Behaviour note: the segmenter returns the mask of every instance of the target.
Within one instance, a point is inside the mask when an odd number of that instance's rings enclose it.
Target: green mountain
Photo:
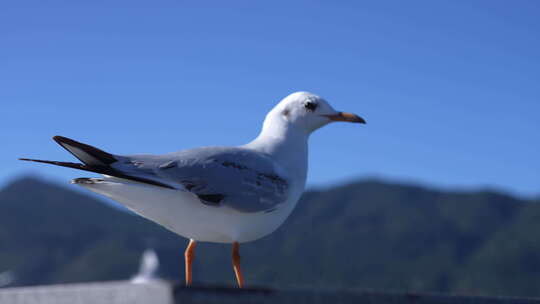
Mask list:
[[[490,191],[472,192],[444,192],[413,186],[392,184],[367,180],[325,190],[307,192],[292,215],[280,229],[268,237],[241,246],[242,262],[247,282],[252,285],[291,287],[327,287],[409,291],[452,292],[467,294],[540,296],[540,243],[536,234],[540,229],[540,204]],[[22,178],[0,190],[0,272],[10,270],[15,272],[18,285],[126,279],[136,272],[140,255],[145,247],[155,247],[160,258],[162,276],[181,279],[183,271],[183,252],[187,241],[148,221],[69,188],[51,184],[32,178]],[[230,246],[202,243],[197,247],[193,281],[206,284],[234,284],[234,276],[230,264]]]

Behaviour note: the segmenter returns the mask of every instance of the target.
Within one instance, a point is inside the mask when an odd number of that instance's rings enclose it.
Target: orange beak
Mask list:
[[[340,121],[356,123],[366,124],[366,121],[362,118],[355,114],[344,112],[338,112],[337,114],[327,115],[322,115],[333,121]]]

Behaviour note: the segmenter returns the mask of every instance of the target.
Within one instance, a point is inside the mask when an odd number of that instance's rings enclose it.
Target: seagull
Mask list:
[[[0,272],[0,288],[6,287],[13,284],[16,280],[17,282],[17,276],[15,272],[11,270],[7,270],[7,271]]]
[[[131,283],[138,284],[147,283],[157,279],[157,273],[159,266],[159,260],[155,250],[151,249],[146,249],[141,257],[139,270],[137,274],[133,278],[132,276]]]
[[[138,214],[189,240],[184,256],[185,264],[185,281],[187,286],[192,285],[192,263],[197,242],[232,243],[232,263],[237,283],[241,289],[244,285],[244,279],[241,271],[239,247],[241,243],[257,240],[275,231],[290,215],[305,189],[308,165],[308,140],[311,133],[329,123],[339,121],[365,124],[365,120],[354,114],[337,111],[323,98],[308,92],[297,92],[289,95],[279,102],[266,116],[260,134],[252,141],[242,146],[219,146],[195,148],[161,155],[140,154],[134,155],[122,155],[112,154],[86,144],[61,136],[52,137],[55,141],[78,159],[79,163],[20,158],[24,160],[62,166],[102,174],[101,178],[76,178],[70,182],[117,201]]]

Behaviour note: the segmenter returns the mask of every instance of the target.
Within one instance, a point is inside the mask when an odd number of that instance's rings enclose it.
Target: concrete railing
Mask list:
[[[188,288],[174,285],[165,281],[154,281],[146,284],[134,284],[127,282],[111,282],[89,283],[13,288],[0,289],[0,304],[106,304],[203,304],[211,304],[218,303],[222,304],[273,303],[294,304],[308,303],[312,304],[327,303],[409,304],[486,304],[490,303],[497,304],[540,304],[540,300],[534,299],[512,298],[470,297],[443,295],[392,293],[342,290],[279,290],[259,288],[249,289],[242,289],[218,287],[192,287]]]
[[[88,283],[26,287],[8,288],[0,289],[0,304],[91,304],[147,304],[151,303],[160,304],[167,304],[174,303],[172,285],[163,281],[156,281],[145,284],[133,284],[129,282],[108,282]]]

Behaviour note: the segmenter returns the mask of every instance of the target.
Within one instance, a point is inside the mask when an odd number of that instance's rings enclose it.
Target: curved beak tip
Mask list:
[[[355,122],[363,124],[366,124],[365,118],[364,120],[362,117],[357,116],[357,120]]]

